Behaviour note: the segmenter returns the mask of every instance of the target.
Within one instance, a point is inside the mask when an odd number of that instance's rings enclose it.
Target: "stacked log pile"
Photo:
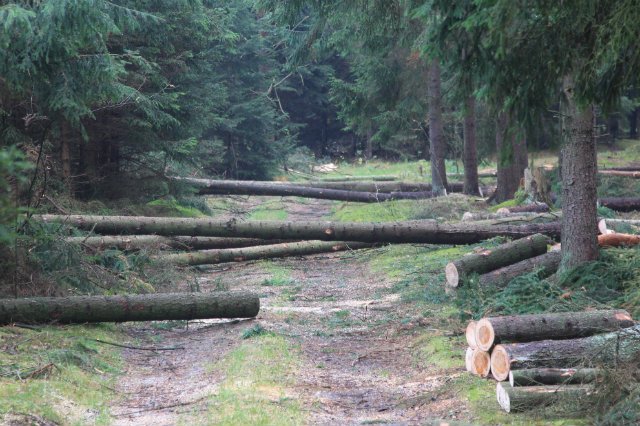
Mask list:
[[[602,369],[635,360],[640,354],[640,327],[625,310],[599,310],[593,311],[488,317],[469,323],[465,332],[468,345],[465,356],[466,370],[483,378],[491,375],[497,382],[497,398],[501,408],[507,412],[522,411],[561,401],[585,397],[593,392],[593,383],[604,374]]]

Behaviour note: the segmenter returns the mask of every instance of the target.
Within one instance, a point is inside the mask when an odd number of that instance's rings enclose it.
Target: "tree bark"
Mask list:
[[[280,243],[293,242],[289,240],[268,240],[253,238],[232,238],[210,237],[199,237],[183,236],[165,237],[154,235],[132,235],[128,236],[106,236],[84,237],[69,237],[64,240],[72,244],[80,244],[85,247],[95,250],[103,250],[109,248],[116,248],[122,250],[136,250],[156,247],[162,249],[198,250],[209,249],[220,249],[229,248],[250,247],[264,245],[270,245]]]
[[[549,239],[546,235],[537,234],[528,237],[516,240],[482,252],[482,253],[467,255],[456,261],[448,263],[445,269],[446,281],[449,287],[457,287],[463,283],[468,276],[475,273],[482,274],[525,259],[540,255],[546,252]]]
[[[640,178],[640,171],[631,171],[609,170],[600,170],[599,169],[598,174],[606,176],[611,176],[624,177],[633,178],[637,179]]]
[[[547,213],[525,212],[512,213],[507,209],[499,209],[496,213],[484,212],[475,213],[469,212],[465,212],[460,220],[465,221],[480,221],[493,220],[501,222],[507,222],[510,220],[517,221],[521,220],[531,222],[539,220],[548,221],[553,221],[558,220],[561,216],[561,212]]]
[[[335,176],[313,177],[320,181],[327,182],[342,182],[365,181],[394,181],[399,179],[400,177],[396,175],[363,175],[359,176]]]
[[[464,119],[464,145],[463,149],[464,167],[464,186],[463,193],[469,195],[480,195],[479,189],[478,172],[478,165],[476,135],[475,122],[475,96],[469,96],[466,100],[466,109]]]
[[[628,312],[623,310],[603,310],[599,311],[571,312],[504,316],[483,318],[476,324],[476,341],[480,350],[489,351],[497,343],[512,341],[517,342],[530,342],[545,339],[564,339],[589,336],[599,333],[633,327],[635,323]]]
[[[640,324],[615,332],[576,339],[562,340],[547,340],[524,343],[515,343],[494,346],[491,356],[491,369],[494,378],[499,381],[507,380],[510,370],[544,367],[562,368],[604,366],[611,366],[621,363],[631,362],[640,355]]]
[[[563,88],[565,97],[562,128],[563,136],[563,146],[561,152],[562,161],[561,174],[563,199],[562,236],[562,248],[563,258],[560,269],[564,270],[598,258],[597,230],[596,187],[596,173],[597,169],[596,154],[596,146],[593,128],[594,117],[592,105],[582,109],[577,106],[574,97],[574,86],[572,77],[566,76],[563,82]]]
[[[598,245],[601,247],[612,247],[631,246],[640,245],[640,235],[628,234],[610,233],[608,234],[598,235]]]
[[[589,397],[593,392],[593,387],[588,385],[545,386],[513,387],[507,383],[497,383],[497,399],[502,409],[508,413],[525,411],[533,409],[537,407],[550,405],[556,403],[565,402],[576,408],[577,403]]]
[[[268,245],[255,247],[209,250],[187,253],[180,253],[161,256],[160,259],[165,262],[181,265],[191,265],[214,264],[226,262],[238,262],[251,260],[293,256],[298,256],[321,253],[369,248],[375,245],[371,243],[323,241],[304,241],[298,242]]]
[[[529,386],[552,385],[585,384],[594,382],[603,375],[602,370],[593,368],[572,369],[548,368],[534,368],[536,369],[513,370],[509,372],[509,382],[511,386]]]
[[[272,239],[311,240],[411,243],[440,244],[470,244],[498,236],[514,238],[525,237],[538,233],[544,233],[550,236],[558,236],[560,223],[530,224],[521,226],[507,225],[445,225],[432,221],[376,222],[268,221],[239,221],[235,219],[227,221],[217,221],[204,218],[182,218],[127,216],[53,215],[33,215],[32,220],[38,222],[61,223],[102,234],[131,234],[140,235],[155,234],[168,236],[179,235],[186,235]]]
[[[196,185],[201,187],[199,194],[204,195],[212,194],[225,195],[283,196],[296,196],[310,198],[357,202],[379,202],[403,199],[419,199],[432,198],[435,194],[431,192],[403,192],[381,193],[348,191],[332,189],[317,188],[269,182],[249,182],[225,180],[211,181],[205,179],[185,178],[172,178],[180,181]]]
[[[482,275],[478,279],[478,285],[481,287],[503,288],[507,286],[511,280],[524,274],[539,270],[539,276],[542,278],[548,277],[557,271],[561,260],[561,255],[560,251],[551,251],[544,254],[524,260],[514,264],[503,267]]]
[[[500,208],[497,212],[504,213],[526,213],[524,212],[543,213],[551,211],[549,207],[546,203],[533,203],[531,204],[522,205],[505,208]]]
[[[442,105],[441,86],[440,65],[438,59],[433,59],[428,66],[428,114],[429,130],[430,150],[431,172],[433,191],[434,195],[442,195],[446,193],[447,181],[445,162],[445,155],[446,145],[444,139],[444,134],[442,116]]]
[[[510,123],[508,114],[503,112],[498,116],[496,131],[496,147],[498,159],[497,186],[494,198],[497,203],[505,201],[512,198],[519,187],[521,179],[527,166],[527,157],[526,142],[524,138],[517,135],[509,129]]]
[[[118,296],[41,297],[21,299],[0,299],[0,324],[7,324],[15,322],[38,323],[58,322],[65,323],[117,322],[136,321],[175,320],[186,320],[212,318],[241,318],[254,317],[259,313],[260,302],[258,296],[246,293],[176,293]]]
[[[598,200],[600,205],[616,211],[625,212],[636,211],[640,211],[640,198],[634,197],[603,197]]]
[[[620,226],[640,227],[640,220],[624,219],[601,219],[598,223],[598,228],[600,232],[604,234],[608,233],[610,226],[615,230],[616,228],[620,229]]]

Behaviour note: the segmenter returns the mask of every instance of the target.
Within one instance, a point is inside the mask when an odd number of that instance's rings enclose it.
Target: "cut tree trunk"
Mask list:
[[[514,264],[503,267],[482,275],[478,279],[478,285],[482,287],[504,288],[508,285],[510,281],[519,276],[538,270],[538,277],[545,278],[556,272],[559,266],[561,259],[561,251],[549,251],[547,253],[518,262]]]
[[[640,198],[634,197],[603,197],[598,200],[601,206],[603,206],[615,211],[625,212],[636,211],[640,210]]]
[[[173,177],[174,180],[200,186],[199,195],[208,195],[212,194],[223,195],[281,196],[295,196],[318,199],[358,202],[379,202],[404,199],[420,199],[433,198],[432,192],[401,192],[383,193],[350,191],[309,187],[270,182],[256,182],[230,181],[219,180],[215,181],[204,179]]]
[[[522,213],[526,212],[531,213],[531,212],[536,213],[544,213],[550,211],[549,205],[542,203],[531,203],[533,204],[522,205],[505,208],[501,208],[497,211],[504,214],[513,213]]]
[[[586,384],[594,382],[603,375],[602,370],[593,368],[572,369],[548,368],[534,368],[536,369],[513,370],[509,372],[509,382],[511,386],[528,386],[551,385]]]
[[[590,396],[593,392],[593,387],[589,385],[542,386],[513,387],[507,383],[497,383],[497,399],[502,409],[508,413],[526,411],[542,406],[547,406],[552,404],[561,402],[566,403],[572,407],[577,409],[576,404]]]
[[[599,231],[603,234],[607,234],[613,232],[613,231],[608,228],[612,227],[614,231],[621,226],[640,227],[640,220],[622,219],[601,219],[598,223],[598,227]]]
[[[598,243],[600,247],[612,247],[631,246],[640,245],[640,235],[629,234],[611,233],[606,234],[598,235]]]
[[[286,184],[295,186],[304,187],[335,189],[349,191],[382,193],[399,192],[429,192],[433,189],[431,183],[411,182],[376,182],[372,181],[352,182],[328,182],[308,181],[310,182],[298,183],[299,182]],[[449,192],[463,192],[463,183],[459,182],[451,182],[447,188]],[[490,194],[495,190],[495,186],[483,186],[479,188],[485,194]]]
[[[478,161],[475,122],[475,96],[467,97],[465,105],[466,109],[464,119],[464,128],[463,132],[464,138],[463,154],[464,172],[464,182],[463,193],[469,195],[480,195],[478,175]],[[448,188],[451,192],[451,183]]]
[[[235,219],[227,221],[217,221],[204,218],[181,218],[126,216],[54,215],[34,215],[31,219],[37,222],[61,223],[101,234],[153,234],[169,236],[176,235],[187,235],[273,239],[346,241],[441,244],[470,244],[498,236],[520,238],[539,233],[557,236],[559,232],[559,223],[530,224],[517,226],[509,225],[443,225],[433,221],[377,222],[267,221],[239,221]]]
[[[640,355],[640,324],[615,332],[576,339],[562,340],[547,340],[524,343],[518,343],[495,345],[491,355],[491,369],[494,378],[499,381],[507,380],[510,370],[544,367],[560,368],[613,366],[619,363],[631,362]]]
[[[489,376],[490,372],[491,364],[491,358],[489,353],[478,349],[474,349],[471,359],[472,373],[479,376],[484,378]]]
[[[447,284],[451,287],[458,287],[470,274],[483,274],[510,264],[545,253],[550,239],[546,235],[537,234],[525,238],[519,239],[479,253],[467,255],[456,261],[446,265],[445,272]]]
[[[561,152],[561,171],[563,204],[562,231],[562,248],[563,258],[560,269],[565,270],[586,262],[596,260],[599,254],[597,241],[596,174],[597,170],[596,153],[596,144],[593,130],[594,124],[593,106],[589,106],[583,109],[577,106],[574,98],[575,94],[575,87],[571,76],[565,76],[563,83],[565,98],[563,105],[562,123],[563,145]]]
[[[497,177],[497,172],[495,171],[489,171],[485,172],[478,172],[477,174],[479,178],[493,178]],[[447,173],[447,176],[450,177],[460,178],[464,178],[464,174],[456,173]]]
[[[442,195],[446,193],[447,183],[447,179],[445,163],[445,145],[442,115],[442,105],[441,84],[440,65],[438,59],[432,59],[428,66],[428,114],[431,170],[433,190],[434,195]]]
[[[185,320],[215,318],[243,318],[254,317],[258,314],[260,305],[259,297],[248,293],[227,292],[229,293],[176,293],[116,296],[41,297],[20,299],[0,299],[0,324],[7,324],[15,322],[36,323],[58,322],[63,323],[119,322],[134,321],[175,320]]]
[[[198,250],[249,247],[264,245],[269,245],[288,242],[293,242],[289,240],[266,240],[254,238],[233,238],[178,236],[170,237],[165,237],[153,235],[132,235],[128,236],[105,236],[83,237],[69,237],[64,240],[72,244],[80,244],[85,247],[95,250],[103,250],[109,248],[116,248],[122,250],[136,250],[156,247],[162,249]]]
[[[397,180],[401,177],[394,175],[364,175],[360,176],[332,176],[318,177],[317,179],[327,182],[357,181],[392,181]]]
[[[475,338],[476,330],[475,332],[476,326],[476,321],[471,320],[468,324],[465,330],[465,335],[468,346],[472,349],[477,349],[477,344]]]
[[[488,351],[497,343],[512,341],[513,342],[530,342],[545,339],[564,339],[589,336],[600,333],[633,327],[635,323],[628,312],[624,310],[605,310],[601,311],[571,312],[504,316],[483,318],[476,323],[476,342],[481,350]]]
[[[628,166],[624,167],[614,167],[602,168],[598,170],[599,173],[606,172],[614,171],[633,172],[640,172],[640,166]]]
[[[632,178],[636,178],[634,179],[640,178],[640,171],[631,171],[609,170],[599,170],[598,172],[600,175],[611,176],[625,177]]]
[[[305,241],[298,242],[268,245],[253,247],[199,251],[197,252],[172,254],[162,256],[158,258],[165,262],[181,265],[191,265],[214,264],[226,262],[235,262],[292,256],[298,256],[321,253],[369,248],[375,245],[371,243],[353,242],[319,241]]]

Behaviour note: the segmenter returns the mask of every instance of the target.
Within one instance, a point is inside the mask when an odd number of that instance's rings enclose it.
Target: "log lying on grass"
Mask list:
[[[318,177],[319,180],[328,182],[353,181],[368,181],[366,180],[375,181],[394,181],[399,179],[400,177],[396,175],[369,175],[355,176],[345,175],[343,176],[328,176]]]
[[[480,350],[489,351],[496,343],[512,341],[519,342],[530,342],[545,339],[564,339],[589,336],[599,333],[633,327],[635,323],[628,312],[624,310],[601,310],[597,311],[571,312],[504,316],[483,318],[476,323],[476,342]]]
[[[507,214],[512,213],[526,213],[524,212],[533,213],[540,213],[549,212],[550,209],[548,205],[544,203],[535,203],[531,204],[521,205],[505,208],[498,209],[497,213]]]
[[[109,248],[115,248],[123,250],[135,250],[153,247],[189,250],[216,249],[230,248],[249,247],[289,242],[289,240],[268,240],[253,238],[245,238],[199,237],[183,236],[165,237],[154,235],[131,235],[129,236],[105,236],[83,237],[69,237],[64,240],[72,244],[80,244],[94,250],[101,250]]]
[[[474,349],[470,348],[472,347],[467,347],[465,353],[465,365],[466,371],[473,373],[473,367],[472,360]]]
[[[537,270],[539,278],[545,278],[556,272],[561,261],[562,256],[560,251],[550,251],[546,253],[495,270],[479,276],[478,281],[478,285],[482,287],[489,287],[502,288],[508,285],[510,281],[517,277]]]
[[[598,235],[598,243],[600,247],[613,247],[630,246],[634,246],[640,244],[640,235],[630,234],[610,233]]]
[[[630,178],[640,178],[640,171],[630,171],[618,170],[606,169],[602,169],[598,171],[599,174],[609,176],[625,177]]]
[[[536,369],[511,370],[509,374],[509,382],[511,386],[528,386],[551,385],[585,384],[595,382],[598,378],[603,376],[602,370],[594,368],[579,368],[581,369],[569,368],[564,369],[558,368],[534,368]]]
[[[259,182],[214,180],[190,178],[172,178],[175,180],[200,187],[199,194],[234,195],[277,196],[296,196],[309,198],[356,202],[381,202],[394,200],[413,199],[411,200],[433,198],[433,194],[429,192],[399,192],[385,193],[350,191],[309,187],[292,185],[275,182]]]
[[[613,232],[621,226],[625,226],[640,227],[640,220],[624,219],[608,219],[604,218],[599,220],[598,225],[599,230],[601,234],[607,234]]]
[[[159,257],[160,261],[181,265],[193,265],[214,264],[226,262],[235,262],[291,256],[300,256],[305,255],[358,249],[374,247],[374,243],[350,242],[318,241],[303,241],[299,242],[286,243],[243,248],[208,250],[193,252],[172,254]]]
[[[185,320],[215,318],[245,318],[254,317],[258,314],[260,306],[259,297],[252,294],[236,292],[226,293],[174,293],[120,296],[103,296],[47,297],[16,299],[0,299],[0,324],[7,324],[15,322],[34,323],[46,323],[51,322],[70,323],[117,322],[165,320]]]
[[[640,356],[640,324],[619,331],[576,339],[560,340],[547,340],[524,343],[514,343],[495,346],[491,354],[491,369],[493,377],[499,381],[507,380],[510,370],[544,367],[565,368],[580,366],[586,367],[615,365],[620,362],[629,362]]]
[[[577,408],[576,403],[585,398],[589,397],[593,392],[593,387],[589,385],[538,386],[517,387],[513,387],[507,383],[497,383],[497,399],[502,409],[508,413],[524,411],[539,407],[561,402],[565,402],[572,406]]]
[[[549,238],[544,235],[536,234],[525,238],[519,239],[479,253],[464,256],[460,259],[446,265],[445,272],[447,285],[451,287],[458,287],[465,278],[473,273],[482,274],[525,259],[540,255],[546,252]]]
[[[234,219],[227,221],[217,221],[204,218],[189,219],[179,218],[129,216],[50,215],[34,215],[31,219],[37,222],[54,223],[61,223],[102,234],[154,234],[167,236],[178,235],[187,235],[229,237],[242,237],[268,239],[346,241],[441,244],[468,244],[475,243],[498,236],[520,238],[540,233],[556,237],[560,235],[560,226],[558,222],[541,224],[513,225],[443,225],[433,221],[375,222],[269,221],[238,221]]]
[[[626,212],[640,210],[640,198],[634,197],[605,197],[598,200],[599,204],[612,210],[617,211]]]
[[[301,187],[332,189],[350,191],[380,193],[428,192],[432,191],[432,186],[430,183],[414,182],[326,182],[308,181],[310,182],[280,183],[282,185],[289,185]],[[447,188],[448,192],[455,193],[461,193],[463,190],[463,184],[459,182],[449,182]],[[483,194],[491,194],[495,190],[495,186],[483,186],[479,188]]]

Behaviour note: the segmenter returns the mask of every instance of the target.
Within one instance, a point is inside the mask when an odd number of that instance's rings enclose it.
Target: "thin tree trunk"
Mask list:
[[[372,139],[374,133],[372,129],[371,129],[367,131],[367,133],[365,143],[365,145],[364,156],[367,161],[373,158],[373,143]]]
[[[226,221],[217,221],[204,218],[189,219],[183,218],[128,216],[52,215],[33,215],[32,220],[38,222],[61,223],[102,234],[127,234],[142,235],[153,234],[169,236],[180,235],[255,238],[268,239],[315,240],[377,242],[448,244],[470,244],[498,236],[514,238],[522,238],[538,233],[544,233],[550,236],[557,236],[559,231],[559,223],[529,224],[521,226],[505,225],[459,225],[439,224],[434,221],[378,222],[269,221],[240,221],[233,219]]]
[[[635,323],[628,312],[624,310],[603,310],[599,311],[571,312],[504,316],[483,318],[476,323],[476,343],[481,350],[488,351],[497,343],[512,341],[517,342],[528,342],[545,339],[564,339],[588,336],[604,332],[617,330],[632,327]]]
[[[214,264],[226,262],[238,262],[252,260],[274,258],[290,256],[299,256],[312,254],[369,248],[375,246],[371,243],[323,241],[304,241],[298,242],[277,244],[254,247],[210,250],[187,253],[182,253],[165,255],[160,257],[163,262],[184,265],[191,265]]]
[[[503,288],[507,286],[511,280],[524,274],[538,270],[538,277],[543,278],[548,277],[557,271],[561,260],[561,255],[560,251],[551,251],[541,255],[523,260],[517,263],[503,267],[482,275],[478,279],[478,286],[488,288]]]
[[[576,339],[562,340],[547,340],[524,343],[515,343],[494,346],[491,356],[491,368],[494,378],[499,381],[507,380],[510,370],[543,367],[563,368],[605,366],[613,366],[619,363],[631,362],[640,355],[640,324],[615,332]]]
[[[563,119],[563,129],[562,166],[561,171],[563,200],[562,235],[562,248],[563,258],[560,269],[564,270],[598,258],[597,229],[597,212],[596,173],[597,169],[596,146],[593,129],[594,116],[592,105],[582,109],[577,106],[574,99],[574,87],[572,77],[566,76],[563,82],[563,88],[565,96]]]
[[[477,148],[475,122],[475,96],[469,96],[466,100],[466,109],[464,119],[464,146],[463,150],[464,168],[464,186],[463,193],[469,195],[479,195],[478,166]]]
[[[547,251],[548,237],[540,234],[536,234],[525,238],[519,239],[479,253],[464,256],[460,259],[447,264],[445,270],[446,281],[449,287],[457,287],[463,283],[471,274],[482,274],[522,260],[540,255]]]
[[[433,190],[434,194],[441,195],[446,193],[447,181],[445,162],[445,153],[446,145],[444,139],[444,134],[442,116],[442,105],[441,86],[440,65],[437,59],[433,59],[428,66],[428,116],[429,128],[430,150],[431,172]]]
[[[599,169],[598,174],[605,176],[611,176],[624,177],[637,179],[640,178],[640,171],[633,171],[611,170],[600,170]]]
[[[15,322],[38,323],[56,322],[69,323],[113,322],[168,320],[185,320],[215,318],[237,318],[254,317],[259,313],[260,302],[258,297],[252,294],[232,292],[228,293],[172,293],[122,296],[41,297],[20,299],[0,299],[0,325]]]

